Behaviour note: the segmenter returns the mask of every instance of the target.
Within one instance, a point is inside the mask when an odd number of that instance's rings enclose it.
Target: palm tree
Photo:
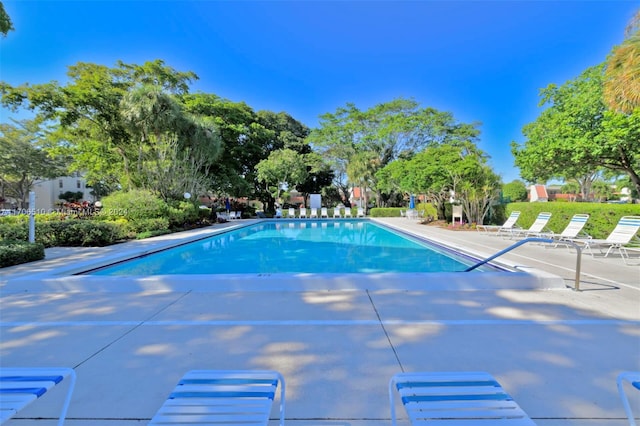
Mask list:
[[[133,178],[133,186],[147,188],[157,192],[163,199],[178,198],[185,192],[193,193],[203,189],[208,169],[220,152],[220,143],[217,131],[213,125],[198,117],[192,116],[184,111],[174,97],[164,92],[159,85],[143,85],[124,95],[121,104],[121,112],[125,126],[131,135],[131,147],[124,153],[124,157],[130,156],[137,166],[136,170],[127,170],[129,179]]]
[[[370,151],[361,151],[351,156],[346,169],[349,180],[360,188],[360,193],[364,203],[364,208],[366,209],[368,201],[367,200],[367,190],[372,187],[371,182],[377,169],[376,165],[380,163],[375,153]]]
[[[640,9],[632,19],[625,32],[625,40],[618,46],[614,47],[607,61],[605,71],[604,95],[605,101],[611,109],[625,113],[631,113],[635,108],[640,106]]]

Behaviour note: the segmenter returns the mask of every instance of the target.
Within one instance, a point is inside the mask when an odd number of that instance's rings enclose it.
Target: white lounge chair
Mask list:
[[[336,207],[333,210],[333,218],[341,218],[340,208]]]
[[[504,390],[494,377],[484,372],[417,372],[415,373],[399,373],[392,377],[389,384],[392,426],[396,426],[395,400],[394,395],[398,394],[413,426],[422,425],[458,425],[535,426],[534,422]]]
[[[629,421],[630,426],[636,426],[635,420],[629,401],[629,399],[625,391],[625,382],[627,382],[636,390],[640,391],[640,372],[635,372],[627,371],[619,374],[617,378],[617,386],[620,397],[621,397],[624,409]]]
[[[584,250],[589,252],[594,256],[593,248],[599,248],[601,253],[603,248],[608,248],[603,257],[607,257],[612,251],[617,249],[625,261],[629,256],[627,251],[624,246],[634,241],[640,242],[636,235],[640,229],[640,216],[623,216],[618,222],[615,228],[606,239],[570,239],[570,241],[584,245]]]
[[[522,212],[518,211],[513,211],[507,219],[503,225],[477,225],[475,229],[479,231],[490,232],[495,232],[496,236],[502,232],[510,232],[515,229],[520,229],[516,224],[517,220]]]
[[[311,208],[310,211],[310,218],[318,218],[318,209],[316,208]]]
[[[352,216],[352,211],[350,207],[346,207],[344,217],[347,218],[351,218]]]
[[[289,208],[288,211],[288,218],[293,218],[297,217],[295,215],[295,209],[293,208]]]
[[[358,207],[357,210],[357,217],[365,217],[365,213],[364,208],[360,207]]]
[[[166,401],[151,420],[149,425],[179,425],[194,424],[203,425],[266,426],[269,422],[270,413],[275,399],[276,390],[280,385],[280,426],[284,426],[285,400],[285,384],[282,376],[278,371],[242,370],[232,371],[210,370],[193,370],[184,375]]]
[[[419,218],[419,214],[417,210],[413,209],[408,209],[405,214],[406,218],[411,220],[415,220]]]
[[[547,212],[540,212],[537,216],[533,224],[527,229],[512,229],[510,233],[510,237],[529,237],[540,236],[544,233],[548,233],[552,232],[546,227],[553,213]]]
[[[328,218],[328,212],[327,208],[323,207],[321,210],[320,217],[323,218]]]
[[[299,218],[307,218],[307,213],[306,208],[302,207],[299,210]]]
[[[74,370],[70,368],[4,368],[0,369],[0,424],[15,416],[18,412],[37,399],[58,384],[68,379],[69,383],[66,397],[58,421],[58,425],[62,426],[64,422],[76,381],[76,375]]]
[[[544,233],[540,236],[551,238],[557,240],[556,246],[560,244],[564,241],[575,239],[587,238],[591,238],[583,229],[589,218],[589,214],[575,214],[570,220],[570,221],[563,231],[559,234],[555,234],[552,232],[548,233]]]

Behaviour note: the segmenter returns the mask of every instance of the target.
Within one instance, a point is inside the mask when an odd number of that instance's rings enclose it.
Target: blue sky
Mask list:
[[[169,0],[125,1],[87,0],[83,1],[21,0],[3,2],[17,29],[0,41],[0,79],[11,84],[65,82],[67,67],[81,61],[114,66],[117,60],[138,64],[159,58],[178,70],[195,72],[200,78],[191,89],[217,95],[235,101],[244,101],[256,110],[285,111],[312,128],[318,125],[318,116],[351,102],[362,110],[399,97],[415,99],[422,106],[450,112],[460,122],[482,122],[479,146],[491,156],[491,166],[508,182],[519,177],[510,152],[510,141],[523,142],[522,127],[539,116],[539,90],[551,83],[561,84],[605,60],[614,45],[621,43],[625,27],[640,5],[640,1],[617,0],[595,1],[455,1],[212,1]],[[8,117],[7,111],[1,111],[3,121]]]

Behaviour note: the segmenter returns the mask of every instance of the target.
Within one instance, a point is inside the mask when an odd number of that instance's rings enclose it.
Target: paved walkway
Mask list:
[[[525,245],[504,256],[503,263],[531,267],[561,276],[569,288],[556,290],[510,289],[472,291],[429,290],[428,283],[413,286],[391,281],[386,288],[339,290],[302,290],[215,291],[191,290],[188,276],[180,287],[157,280],[148,285],[124,290],[115,282],[96,290],[68,274],[91,265],[124,257],[213,232],[220,227],[104,248],[48,250],[44,261],[0,270],[0,363],[4,366],[74,366],[78,379],[66,424],[80,426],[140,425],[147,422],[185,371],[192,369],[225,369],[264,368],[282,371],[287,382],[286,414],[287,424],[333,426],[390,425],[387,386],[389,378],[398,371],[482,370],[493,373],[523,408],[540,426],[622,426],[627,424],[614,384],[619,371],[640,369],[640,266],[626,266],[620,258],[583,257],[579,292],[568,289],[574,286],[576,254],[565,248],[550,249],[537,245]],[[406,232],[413,232],[485,258],[513,242],[475,232],[449,231],[398,218],[380,220]],[[24,411],[7,425],[52,425],[64,395],[62,386]],[[635,410],[640,410],[640,396],[633,401]]]

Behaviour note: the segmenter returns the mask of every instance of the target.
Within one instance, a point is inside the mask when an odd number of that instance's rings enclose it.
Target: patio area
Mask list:
[[[76,426],[142,425],[152,417],[183,374],[189,369],[271,369],[281,371],[286,381],[286,424],[336,426],[390,425],[388,387],[390,376],[401,371],[487,371],[494,376],[539,426],[619,426],[628,425],[614,381],[620,371],[640,369],[640,266],[625,265],[622,259],[582,256],[580,291],[574,291],[576,254],[568,249],[528,244],[500,258],[503,263],[559,276],[568,287],[561,289],[509,288],[457,291],[430,288],[429,283],[389,283],[388,288],[364,285],[352,289],[292,290],[266,286],[259,289],[191,289],[188,278],[178,286],[160,282],[145,286],[83,287],[82,281],[67,275],[103,260],[109,261],[194,237],[204,230],[102,248],[48,250],[46,260],[0,270],[0,362],[2,366],[44,367],[74,367],[78,379],[65,424]],[[405,218],[375,219],[406,232],[415,233],[484,258],[508,246],[514,242],[473,231],[457,231],[421,225]],[[62,384],[23,411],[6,425],[54,425],[67,388]],[[633,396],[632,408],[640,413],[640,392]],[[404,425],[408,425],[402,407],[396,407]],[[277,406],[273,406],[272,424],[277,425]]]

